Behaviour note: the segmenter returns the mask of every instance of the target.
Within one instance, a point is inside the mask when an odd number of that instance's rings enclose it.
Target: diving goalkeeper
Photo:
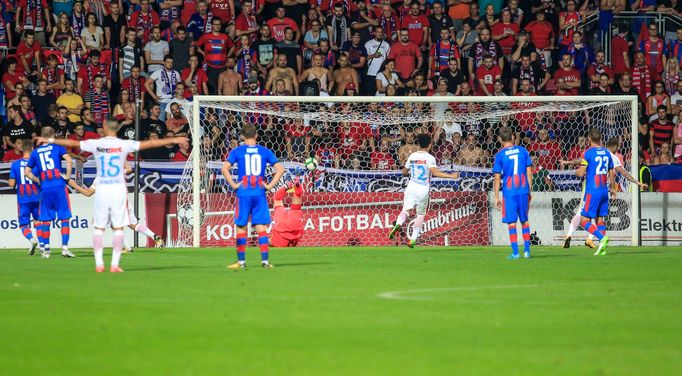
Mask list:
[[[299,179],[297,178],[275,192],[273,205],[274,209],[273,219],[274,221],[271,234],[271,246],[276,247],[295,247],[301,239],[303,235],[303,222],[302,203],[303,187]],[[284,207],[284,200],[288,195],[290,190],[294,190],[291,204],[288,210]]]

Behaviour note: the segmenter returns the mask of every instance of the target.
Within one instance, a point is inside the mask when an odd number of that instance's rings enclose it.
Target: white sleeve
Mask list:
[[[609,151],[611,157],[613,161],[614,166],[614,170],[618,167],[622,167],[622,164],[618,156],[613,153]]]
[[[163,69],[159,70],[157,70],[152,73],[149,78],[150,79],[154,81],[156,81],[160,78],[161,72]]]
[[[404,168],[409,169],[410,169],[411,156],[407,158],[405,162]]]
[[[127,153],[135,152],[139,151],[140,145],[140,141],[127,140],[125,147],[127,151]]]
[[[83,151],[87,152],[94,153],[96,147],[92,139],[90,140],[80,141],[80,149]]]
[[[435,157],[431,155],[429,155],[429,156],[427,159],[427,168],[429,169],[433,167],[437,167],[437,165]]]

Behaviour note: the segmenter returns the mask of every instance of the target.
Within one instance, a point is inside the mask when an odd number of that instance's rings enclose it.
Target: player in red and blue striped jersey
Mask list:
[[[72,215],[66,183],[69,179],[72,168],[72,160],[65,148],[56,144],[48,143],[35,148],[31,154],[25,168],[25,175],[32,179],[36,178],[40,179],[42,192],[40,197],[39,218],[41,223],[37,231],[39,244],[43,258],[50,258],[50,233],[51,221],[58,219],[61,225],[62,245],[62,256],[72,258],[76,256],[68,250],[68,244],[70,233],[69,221]],[[50,127],[43,127],[40,132],[42,137],[54,140],[55,130]],[[62,159],[66,161],[66,169],[63,174],[60,169]],[[37,174],[32,174],[35,167]]]
[[[25,168],[33,148],[33,144],[31,140],[19,140],[23,153],[23,158],[13,162],[10,169],[9,184],[11,188],[16,187],[17,192],[18,218],[21,232],[26,239],[31,243],[29,251],[29,255],[33,256],[38,245],[37,241],[33,236],[31,228],[31,218],[36,228],[40,225],[39,218],[39,210],[40,191],[39,180],[32,180],[24,174]],[[35,175],[38,171],[34,168],[33,172]]]
[[[609,207],[609,190],[615,195],[615,185],[614,162],[608,149],[601,146],[601,132],[596,129],[592,129],[589,134],[591,147],[583,154],[581,165],[576,172],[577,177],[585,177],[585,189],[584,204],[581,214],[581,226],[600,241],[595,255],[605,255],[609,240],[606,234],[606,229],[604,218],[608,215]],[[593,218],[596,225],[591,221]]]
[[[269,241],[266,228],[271,222],[266,193],[274,187],[285,171],[274,154],[270,149],[257,144],[257,127],[249,122],[242,127],[242,135],[245,143],[231,151],[223,165],[222,170],[223,175],[228,183],[236,193],[236,200],[234,222],[237,227],[236,246],[238,261],[227,267],[236,270],[245,267],[245,249],[247,241],[247,227],[249,220],[256,228],[262,261],[262,266],[268,268],[272,267],[268,260],[269,248]],[[266,168],[268,164],[276,170],[271,182],[266,182]],[[231,168],[236,164],[238,168],[238,178],[236,182],[232,178]]]
[[[513,133],[510,128],[503,128],[499,135],[503,148],[496,154],[493,168],[494,178],[494,187],[493,187],[495,206],[498,210],[502,210],[502,221],[508,225],[512,253],[507,259],[516,259],[520,257],[518,249],[516,222],[520,221],[522,225],[522,233],[524,241],[524,258],[530,258],[530,229],[528,218],[530,195],[530,188],[532,184],[532,161],[528,151],[524,147],[514,145]],[[502,184],[503,200],[499,200],[499,192]]]

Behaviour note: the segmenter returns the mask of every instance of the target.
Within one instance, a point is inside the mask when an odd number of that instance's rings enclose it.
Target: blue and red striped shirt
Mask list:
[[[212,33],[203,34],[197,43],[198,46],[202,48],[205,54],[205,62],[209,67],[218,69],[226,67],[227,54],[229,50],[233,45],[233,43],[226,34],[220,33],[217,36]]]
[[[530,193],[530,187],[527,172],[527,167],[532,166],[532,160],[528,151],[525,147],[519,146],[510,146],[502,149],[496,154],[493,167],[493,174],[501,174],[502,184],[502,190],[505,197],[521,195]]]
[[[10,170],[9,178],[16,180],[17,198],[17,203],[22,204],[39,201],[40,195],[40,187],[24,175],[24,170],[28,162],[28,158],[22,158],[12,163]],[[37,169],[33,167],[33,174],[37,176],[38,172]]]
[[[608,150],[603,147],[592,147],[583,153],[583,158],[581,162],[581,166],[586,166],[585,187],[585,194],[595,195],[598,194],[608,194],[609,188],[608,180],[609,173],[614,167],[614,163]]]
[[[36,175],[41,181],[41,187],[44,191],[47,188],[64,188],[66,184],[65,180],[62,178],[60,169],[61,165],[62,156],[68,153],[63,146],[52,144],[47,144],[36,148],[31,154],[26,166],[37,171]]]
[[[267,165],[273,165],[278,163],[278,159],[270,149],[259,145],[242,145],[231,151],[226,160],[233,165],[237,164],[238,170],[238,182],[241,182],[241,186],[237,191],[237,196],[256,196],[265,194],[264,185],[266,181],[266,171]]]

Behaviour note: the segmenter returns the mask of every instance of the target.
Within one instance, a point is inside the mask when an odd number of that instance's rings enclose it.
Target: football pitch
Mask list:
[[[227,374],[356,375],[550,374],[659,375],[682,375],[682,247],[610,247],[606,257],[595,257],[586,247],[576,246],[569,250],[536,246],[533,259],[506,260],[507,247],[465,248],[388,248],[280,249],[271,250],[272,270],[261,269],[257,249],[247,249],[248,269],[236,272],[224,267],[235,258],[233,249],[141,249],[122,257],[123,274],[96,274],[90,250],[78,250],[76,259],[28,257],[25,251],[0,251],[0,375],[78,374],[191,375]]]

